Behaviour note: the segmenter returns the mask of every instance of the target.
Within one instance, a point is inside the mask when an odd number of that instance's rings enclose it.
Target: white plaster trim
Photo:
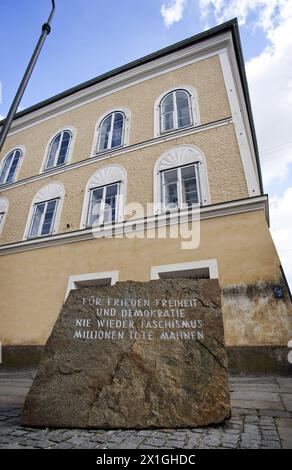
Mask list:
[[[211,200],[208,181],[207,167],[205,158],[203,153],[197,146],[187,144],[189,145],[179,145],[164,152],[156,162],[154,168],[154,213],[161,213],[162,209],[161,180],[161,171],[166,169],[179,167],[187,164],[198,163],[198,164],[200,199],[202,205],[207,205],[211,203]]]
[[[156,100],[154,106],[154,138],[162,135],[166,135],[173,132],[173,130],[166,132],[168,131],[162,133],[160,127],[160,105],[163,98],[170,93],[177,90],[184,90],[188,92],[190,96],[191,111],[191,115],[192,123],[188,128],[195,127],[200,125],[200,116],[199,109],[198,96],[197,92],[195,88],[189,85],[181,84],[168,89],[163,92]]]
[[[3,216],[0,222],[0,236],[4,227],[9,207],[9,202],[7,198],[1,197],[0,200],[0,213],[3,213]]]
[[[160,279],[160,274],[165,273],[173,273],[179,271],[195,271],[204,268],[209,268],[209,273],[210,279],[219,279],[217,259],[210,259],[208,260],[204,260],[189,262],[172,264],[156,266],[151,267],[150,279],[155,280]]]
[[[180,219],[178,222],[177,212],[153,216],[147,218],[133,219],[114,224],[106,225],[94,230],[94,235],[92,229],[80,230],[75,232],[59,234],[53,236],[43,237],[36,239],[30,239],[0,246],[0,256],[13,253],[69,243],[73,243],[105,237],[112,236],[113,228],[115,231],[115,235],[121,235],[128,232],[145,230],[145,224],[147,224],[147,229],[168,225],[174,225],[180,223],[185,223],[191,220],[198,221],[198,211],[200,216],[201,221],[208,219],[256,211],[263,211],[268,224],[269,217],[268,214],[268,199],[267,195],[260,196],[231,202],[227,202],[203,207],[193,210],[180,210]]]
[[[119,271],[110,271],[106,272],[90,273],[83,274],[73,275],[69,277],[64,302],[66,300],[71,290],[74,290],[78,288],[78,283],[84,286],[89,285],[90,281],[96,281],[96,285],[103,285],[101,281],[110,281],[110,285],[115,285],[118,281],[119,275]]]
[[[122,166],[118,165],[109,165],[101,168],[94,173],[90,178],[87,184],[85,191],[82,213],[80,225],[80,229],[86,228],[87,222],[87,217],[90,198],[90,193],[92,189],[109,185],[115,183],[120,182],[117,210],[117,222],[123,221],[124,215],[124,211],[126,196],[127,174],[125,170]]]
[[[187,47],[182,50],[170,53],[163,57],[155,59],[145,64],[137,66],[129,70],[89,87],[76,92],[44,107],[19,118],[13,122],[9,135],[12,135],[35,124],[46,120],[101,98],[108,95],[144,81],[185,66],[208,58],[218,54],[232,43],[232,37],[230,33],[223,33],[215,38],[207,39],[191,46]]]
[[[99,140],[100,130],[101,125],[104,119],[111,114],[117,112],[121,112],[125,117],[123,129],[122,145],[118,147],[120,149],[129,145],[130,132],[131,124],[131,113],[128,108],[120,107],[115,107],[108,110],[99,118],[95,126],[93,142],[91,152],[92,157],[100,155],[106,152],[111,152],[115,149],[108,149],[104,151],[98,151],[98,148],[97,148]]]
[[[101,160],[107,160],[128,153],[161,144],[161,143],[170,141],[197,133],[232,124],[232,120],[230,116],[229,118],[203,125],[197,128],[189,128],[183,131],[179,130],[170,134],[161,136],[161,137],[144,142],[132,145],[124,148],[114,149],[99,153],[99,154],[93,157],[89,156],[85,160],[60,167],[55,167],[54,169],[48,170],[44,173],[32,176],[17,182],[6,184],[1,187],[1,192],[7,191],[16,187],[28,184],[28,183],[44,179],[54,176],[67,171],[75,170],[81,167],[93,164]]]
[[[62,183],[58,182],[52,182],[44,186],[37,192],[32,201],[24,233],[23,240],[28,240],[29,232],[34,211],[34,206],[39,203],[47,201],[53,199],[59,199],[54,220],[54,224],[52,230],[52,234],[51,236],[55,235],[58,231],[61,215],[64,197],[65,193],[65,189]]]
[[[241,157],[244,172],[249,195],[252,196],[260,195],[260,190],[256,167],[255,156],[252,159],[251,149],[248,140],[246,127],[244,124],[242,109],[245,108],[244,102],[240,101],[239,92],[240,80],[236,80],[237,86],[235,84],[235,79],[234,79],[230,62],[227,52],[221,52],[219,55],[227,93],[235,129],[236,135]],[[250,121],[245,119],[246,123]]]
[[[21,155],[15,172],[14,177],[12,182],[8,183],[8,185],[10,185],[17,181],[18,175],[24,159],[26,150],[24,145],[19,145],[18,146],[14,146],[10,148],[10,149],[5,155],[1,162],[0,167],[0,175],[1,175],[3,167],[4,167],[6,159],[11,153],[17,150],[19,150],[21,151]],[[0,184],[0,191],[2,191],[2,186],[6,186],[6,184]]]
[[[58,129],[51,137],[47,143],[43,158],[42,163],[40,170],[40,174],[50,172],[56,168],[63,168],[71,163],[73,153],[76,139],[77,132],[76,128],[70,125],[68,125]],[[50,150],[51,144],[55,137],[63,131],[67,131],[71,132],[72,137],[71,138],[69,146],[69,149],[67,157],[66,162],[58,167],[57,166],[47,169],[45,167],[47,162],[49,150]]]

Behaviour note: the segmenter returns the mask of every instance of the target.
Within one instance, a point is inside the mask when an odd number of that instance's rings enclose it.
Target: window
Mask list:
[[[160,104],[160,128],[162,133],[189,126],[193,124],[193,121],[191,108],[190,95],[187,91],[183,90],[175,90],[166,95],[162,100]]]
[[[16,149],[8,154],[4,161],[1,171],[0,176],[0,184],[4,184],[8,183],[13,182],[16,174],[17,168],[19,167],[19,163],[22,155],[22,151],[20,149]]]
[[[196,164],[186,166],[163,171],[161,172],[162,182],[162,195],[164,208],[168,209],[188,207],[194,204],[199,204],[200,200],[199,196],[198,179],[198,172]]]
[[[8,211],[9,203],[7,199],[5,198],[0,198],[0,235],[2,231],[4,226],[6,216]]]
[[[40,188],[33,198],[24,233],[24,240],[31,238],[46,236],[55,234],[57,232],[60,221],[63,202],[65,195],[65,188],[60,182],[51,182],[50,183]]]
[[[118,147],[123,145],[124,135],[125,115],[121,112],[117,111],[110,114],[102,120],[99,130],[98,145],[97,151],[102,151]]]
[[[109,223],[124,221],[124,210],[126,191],[126,182],[127,176],[125,170],[119,165],[106,165],[95,172],[89,179],[86,186],[80,224],[80,229],[84,229],[89,227],[98,226]]]
[[[89,273],[83,274],[73,275],[69,277],[67,288],[65,296],[65,302],[71,290],[79,289],[79,288],[96,286],[115,285],[118,281],[119,275],[119,271],[110,271],[108,272]]]
[[[64,130],[55,136],[50,145],[46,162],[45,166],[45,170],[47,170],[57,166],[63,165],[67,162],[70,145],[72,138],[72,133],[68,130]]]
[[[58,203],[58,199],[54,199],[52,200],[43,202],[35,204],[34,208],[33,215],[28,238],[39,237],[52,234],[54,223]]]
[[[216,259],[209,259],[207,260],[203,260],[181,263],[165,265],[156,266],[152,266],[151,269],[150,279],[154,280],[157,279],[185,278],[196,279],[218,279],[219,276],[218,271],[218,265]]]
[[[119,187],[120,183],[116,183],[107,186],[95,188],[90,190],[90,198],[87,221],[87,227],[91,227],[95,225],[100,225],[108,223],[115,222],[117,215],[117,207],[119,191]]]

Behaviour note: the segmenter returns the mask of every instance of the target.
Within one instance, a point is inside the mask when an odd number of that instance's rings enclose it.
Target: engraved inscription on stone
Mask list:
[[[130,281],[118,283],[114,286],[83,288],[71,292],[60,313],[45,347],[36,377],[26,399],[22,416],[22,425],[44,427],[101,428],[164,428],[193,427],[222,422],[229,417],[230,411],[227,364],[221,308],[221,292],[217,280],[172,279],[143,282]]]
[[[93,321],[87,318],[77,318],[75,324],[76,328],[73,337],[78,339],[97,340],[122,340],[126,339],[135,340],[152,340],[156,337],[162,340],[189,340],[204,339],[204,323],[203,319],[193,318],[189,319],[186,310],[188,308],[196,309],[197,299],[150,299],[116,298],[108,297],[103,299],[98,297],[82,297],[81,302],[83,306],[94,306],[96,310],[96,317]]]

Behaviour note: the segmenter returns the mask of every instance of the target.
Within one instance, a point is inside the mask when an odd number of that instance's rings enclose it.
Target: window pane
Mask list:
[[[164,171],[163,173],[164,193],[164,203],[167,208],[173,208],[178,206],[178,173],[177,169],[173,169],[173,170]]]
[[[89,209],[88,220],[87,225],[90,227],[99,223],[101,212],[101,203],[103,195],[103,188],[99,188],[91,191],[91,200]]]
[[[164,98],[161,104],[161,127],[162,131],[166,131],[169,130],[174,129],[174,110],[173,93],[171,93]]]
[[[65,163],[66,161],[69,148],[70,141],[71,139],[71,134],[67,131],[63,133],[62,141],[56,165],[61,165]]]
[[[6,179],[6,182],[12,182],[14,179],[15,173],[18,166],[18,163],[21,155],[20,151],[16,151],[11,165]]]
[[[198,195],[198,191],[196,178],[195,165],[190,165],[192,166],[185,167],[181,169],[182,186],[183,192],[183,202],[187,204],[189,206],[193,204],[197,204],[199,202]]]
[[[54,200],[53,201],[49,201],[46,208],[44,220],[42,228],[41,235],[46,235],[51,234],[54,217],[57,202],[58,201]]]
[[[109,137],[111,128],[111,124],[113,116],[114,115],[110,115],[104,120],[101,126],[100,131],[99,150],[105,150],[108,148],[109,144]]]
[[[188,93],[182,90],[180,90],[176,92],[177,117],[177,124],[178,128],[192,124],[191,123],[191,119],[189,101],[189,97]]]
[[[35,206],[34,212],[33,219],[29,236],[31,237],[35,237],[38,236],[39,232],[40,224],[42,215],[44,211],[45,207],[45,203],[40,203]]]
[[[6,183],[6,179],[8,171],[14,155],[14,152],[11,152],[6,158],[1,174],[0,181],[0,183]]]
[[[122,145],[123,126],[124,122],[124,115],[121,113],[115,113],[114,116],[113,132],[112,137],[112,142],[111,147],[113,148]]]
[[[165,186],[165,206],[168,208],[173,208],[178,206],[178,198],[177,183],[172,183]]]
[[[61,133],[54,138],[54,139],[50,147],[49,154],[46,166],[46,169],[51,168],[54,166],[55,161],[61,137]]]
[[[116,219],[117,196],[118,194],[118,184],[113,185],[109,186],[106,189],[105,202],[104,215],[103,222],[105,223],[114,222]]]
[[[165,184],[173,182],[176,182],[178,179],[177,173],[177,169],[171,169],[173,170],[168,170],[163,172],[164,178],[164,182]]]

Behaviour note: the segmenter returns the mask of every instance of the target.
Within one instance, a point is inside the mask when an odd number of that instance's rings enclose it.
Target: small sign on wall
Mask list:
[[[274,297],[277,299],[283,299],[284,297],[284,292],[282,287],[280,286],[274,286],[273,289]]]

